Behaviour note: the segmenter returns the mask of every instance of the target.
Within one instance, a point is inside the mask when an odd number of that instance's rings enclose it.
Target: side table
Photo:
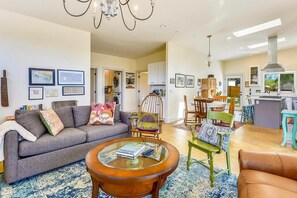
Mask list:
[[[285,146],[286,144],[287,138],[289,138],[291,137],[288,137],[288,133],[287,118],[293,118],[294,122],[293,128],[292,131],[292,144],[294,149],[297,149],[296,139],[297,123],[297,110],[282,110],[282,112],[281,112],[283,117],[282,118],[283,137],[283,142],[282,140],[281,146]]]

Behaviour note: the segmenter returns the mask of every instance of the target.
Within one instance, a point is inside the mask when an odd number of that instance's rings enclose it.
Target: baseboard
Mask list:
[[[181,118],[165,118],[165,122],[168,123],[169,123],[181,120]]]

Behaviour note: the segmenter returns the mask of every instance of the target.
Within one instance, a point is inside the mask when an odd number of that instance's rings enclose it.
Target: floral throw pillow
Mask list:
[[[215,146],[219,146],[219,142],[220,138],[218,134],[218,132],[232,132],[232,131],[231,127],[228,127],[216,126],[209,122],[205,121],[204,121],[201,126],[200,130],[199,130],[197,138],[203,141],[213,145]],[[230,135],[224,135],[222,139],[222,149],[225,151],[227,151],[229,146],[230,139]]]
[[[41,111],[40,112],[40,116],[41,120],[47,129],[50,134],[54,136],[56,136],[60,131],[64,129],[64,126],[62,122],[58,116],[53,109],[49,109]]]
[[[113,125],[114,123],[114,116],[115,104],[113,103],[103,103],[105,104],[99,103],[95,103],[97,104],[92,104],[91,109],[91,111],[88,125]]]
[[[146,131],[152,131],[154,132],[159,130],[159,121],[158,117],[159,117],[157,113],[153,113],[141,112],[138,119],[137,127],[139,130]]]

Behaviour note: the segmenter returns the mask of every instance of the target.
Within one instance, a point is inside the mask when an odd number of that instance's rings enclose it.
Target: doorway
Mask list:
[[[120,105],[120,109],[122,109],[122,94],[123,96],[122,89],[122,71],[112,70],[108,69],[104,69],[103,72],[104,80],[103,85],[104,83],[104,102],[115,102],[115,103]]]
[[[148,84],[148,73],[147,71],[145,72],[139,72],[138,75],[138,80],[137,82],[138,92],[137,98],[138,104],[139,109],[143,100],[150,92],[150,88]]]
[[[243,75],[228,75],[223,79],[225,79],[224,88],[225,95],[229,96],[228,97],[228,99],[232,97],[235,97],[235,107],[241,107],[242,105],[243,100],[242,96],[243,88]]]
[[[97,93],[96,95],[97,91],[97,69],[95,68],[91,68],[91,86],[90,84],[91,89],[90,94],[90,98],[91,104],[93,103],[97,103]]]

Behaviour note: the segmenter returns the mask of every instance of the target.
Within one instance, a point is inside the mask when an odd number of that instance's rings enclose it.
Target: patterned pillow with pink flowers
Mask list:
[[[91,109],[91,111],[88,125],[113,125],[114,123],[114,116],[115,104],[113,103],[103,103],[105,104],[99,103],[95,103],[97,104],[92,104]]]

